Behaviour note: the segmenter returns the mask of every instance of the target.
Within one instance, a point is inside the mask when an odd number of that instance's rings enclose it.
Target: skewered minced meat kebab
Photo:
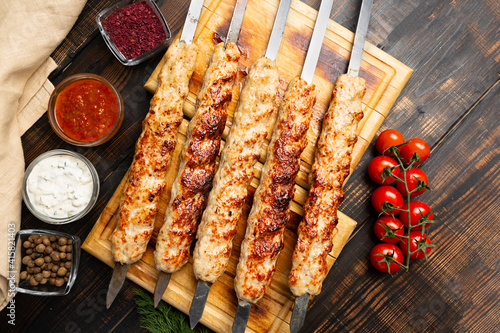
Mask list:
[[[276,262],[279,254],[284,245],[283,235],[285,226],[290,217],[289,205],[294,196],[295,180],[300,167],[300,157],[307,144],[307,134],[311,117],[311,111],[316,99],[314,84],[309,84],[303,79],[298,77],[290,82],[279,110],[278,117],[273,133],[272,141],[269,146],[267,159],[263,168],[259,185],[255,192],[253,204],[248,218],[245,237],[242,243],[240,256],[235,278],[235,289],[239,301],[255,303],[263,296],[271,282],[272,276],[276,268]]]
[[[228,264],[232,248],[232,240],[236,233],[237,223],[242,214],[243,207],[247,193],[247,189],[254,175],[254,165],[260,157],[260,149],[274,123],[279,103],[278,91],[279,85],[279,75],[277,66],[275,62],[263,57],[254,62],[245,81],[234,116],[233,124],[224,147],[221,153],[220,166],[215,176],[214,183],[207,202],[207,207],[203,214],[197,236],[197,241],[193,256],[194,260],[193,267],[196,278],[211,283],[223,274]]]
[[[240,53],[235,43],[220,43],[215,46],[209,66],[204,75],[203,85],[198,95],[198,104],[196,114],[190,122],[186,142],[181,154],[181,161],[178,173],[172,187],[171,198],[165,214],[165,219],[158,236],[155,253],[154,253],[156,268],[164,272],[171,273],[180,269],[189,259],[190,246],[195,236],[198,222],[203,211],[206,197],[211,187],[215,171],[216,159],[220,149],[221,137],[225,127],[227,115],[227,107],[232,97],[233,86],[237,73]]]
[[[320,293],[323,281],[328,273],[327,256],[332,248],[332,233],[338,221],[337,210],[344,197],[343,190],[343,184],[350,171],[351,156],[353,147],[357,141],[357,124],[363,118],[362,101],[365,91],[365,80],[359,77],[351,77],[347,75],[341,75],[336,81],[333,92],[333,97],[328,110],[323,119],[322,131],[318,140],[314,161],[310,175],[311,186],[304,207],[304,217],[298,228],[298,239],[292,257],[292,267],[289,277],[289,285],[293,294],[298,297],[305,294],[316,295]]]
[[[165,62],[159,74],[159,85],[151,101],[149,112],[143,122],[143,130],[136,144],[135,153],[129,176],[120,200],[119,215],[118,223],[111,237],[113,258],[117,262],[124,264],[131,264],[138,261],[145,252],[154,228],[155,217],[157,213],[160,195],[165,185],[165,175],[171,160],[172,153],[175,148],[178,128],[182,121],[183,115],[182,108],[189,91],[189,82],[195,67],[197,48],[194,44],[176,41],[168,49]]]

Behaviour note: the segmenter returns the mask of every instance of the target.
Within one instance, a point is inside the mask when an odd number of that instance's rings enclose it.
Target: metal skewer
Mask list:
[[[291,3],[291,0],[282,0],[279,5],[278,9],[265,56],[272,61],[276,60],[287,18]],[[193,330],[202,316],[210,289],[210,284],[202,280],[198,280],[197,286],[190,309],[190,326]],[[240,28],[236,29],[233,29],[233,23],[236,13],[241,16],[241,20],[245,11],[235,8],[232,21],[228,33],[227,41],[231,41],[236,42]],[[251,305],[249,302],[242,311],[239,306],[236,317],[242,319],[238,321],[244,331],[250,311]]]
[[[180,39],[188,44],[192,44],[202,7],[203,7],[204,0],[193,0],[190,5],[187,16]],[[117,262],[116,262],[112,278],[108,287],[107,300],[107,308],[109,308],[120,290],[125,280],[127,271],[129,266],[127,263],[123,265]],[[155,287],[156,293],[160,299],[164,291],[168,284],[169,279],[163,278],[163,285]],[[155,299],[155,300],[155,307],[160,301]]]
[[[197,324],[202,317],[205,306],[210,289],[211,285],[206,282],[202,280],[198,280],[198,282],[194,297],[193,298],[189,313],[190,321],[190,328],[193,329]]]
[[[210,289],[210,285],[205,282],[200,280],[198,282],[192,304],[190,308],[190,325],[192,329],[194,328],[199,321],[201,319],[208,295]],[[238,38],[246,8],[248,0],[237,0],[234,9],[225,44],[230,43],[236,43]]]
[[[331,10],[333,4],[333,0],[326,0],[321,3],[308,50],[301,74],[301,78],[306,81],[308,85],[312,84],[315,70],[319,57]],[[240,333],[245,331],[251,307],[251,303],[240,301],[233,324],[232,331],[234,333]],[[296,316],[300,320],[302,318],[302,312]],[[306,303],[306,309],[307,307],[307,301]]]
[[[347,75],[354,77],[358,76],[364,47],[365,38],[368,28],[371,10],[373,6],[373,0],[363,0],[362,3],[355,36],[348,67]],[[296,298],[291,320],[290,325],[290,329],[291,333],[297,333],[304,323],[310,297],[309,293],[306,293]],[[322,6],[327,1],[321,3],[320,12]]]
[[[252,305],[251,303],[244,301],[239,301],[237,311],[233,322],[232,329],[232,333],[244,332],[246,328],[251,309]]]
[[[129,267],[128,263],[123,265],[116,261],[112,277],[109,285],[106,300],[106,306],[108,310],[119,292],[126,278],[127,271]]]
[[[155,286],[154,295],[154,307],[156,308],[160,302],[165,291],[169,283],[172,274],[164,272],[160,272]]]

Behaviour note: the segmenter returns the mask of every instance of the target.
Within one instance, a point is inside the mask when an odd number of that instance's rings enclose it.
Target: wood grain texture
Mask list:
[[[421,136],[433,145],[432,157],[422,167],[429,175],[434,190],[421,198],[432,206],[440,223],[431,235],[438,247],[427,263],[416,263],[409,274],[402,273],[393,278],[379,274],[368,265],[368,253],[376,241],[371,228],[377,214],[370,206],[370,195],[375,187],[366,174],[367,163],[376,154],[373,145],[366,143],[367,149],[345,187],[347,195],[340,209],[359,222],[355,237],[350,241],[324,283],[323,292],[311,302],[305,324],[307,331],[324,332],[439,332],[494,332],[500,330],[497,319],[500,315],[498,300],[498,226],[500,178],[495,168],[498,163],[498,103],[500,92],[498,88],[500,24],[498,1],[387,0],[374,2],[367,41],[416,70],[379,129],[396,128],[408,138]],[[92,14],[111,1],[88,0],[85,10],[67,38],[75,45],[71,50],[62,44],[55,52],[57,61],[65,64],[50,77],[54,85],[71,74],[86,72],[102,75],[117,87],[125,98],[126,110],[124,124],[114,139],[99,147],[81,148],[66,144],[53,133],[45,115],[22,137],[26,164],[48,149],[63,148],[82,153],[96,165],[101,181],[101,192],[95,208],[81,221],[62,226],[47,225],[37,219],[23,206],[21,227],[65,231],[85,239],[130,166],[134,146],[151,97],[142,87],[160,60],[161,55],[135,67],[120,66],[97,33]],[[16,295],[16,326],[8,325],[6,308],[0,312],[0,332],[121,332],[127,329],[141,333],[131,291],[137,284],[128,280],[110,310],[104,310],[101,301],[111,277],[111,268],[83,250],[77,281],[70,294],[64,297],[46,298],[20,294]],[[361,0],[334,2],[331,19],[354,32]],[[189,2],[180,0],[163,1],[164,12],[175,36],[181,29]],[[295,214],[288,228],[291,235],[299,220]],[[332,68],[340,73],[346,65],[335,60]],[[303,0],[317,11],[320,0]],[[280,311],[287,312],[292,305],[287,301]],[[276,322],[272,329],[280,329],[280,323]]]

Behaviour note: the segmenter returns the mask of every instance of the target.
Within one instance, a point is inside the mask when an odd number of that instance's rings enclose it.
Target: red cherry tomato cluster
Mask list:
[[[429,158],[430,148],[427,142],[419,138],[414,138],[406,141],[400,131],[389,129],[382,132],[376,140],[376,149],[381,155],[373,158],[368,167],[369,177],[380,186],[372,194],[371,201],[374,208],[379,214],[374,226],[374,233],[383,243],[375,245],[370,254],[370,261],[377,270],[388,273],[393,273],[402,268],[409,269],[410,259],[415,260],[427,258],[433,246],[431,240],[427,234],[427,229],[433,221],[433,215],[430,207],[422,201],[412,199],[421,195],[428,189],[429,180],[424,171],[416,167]]]

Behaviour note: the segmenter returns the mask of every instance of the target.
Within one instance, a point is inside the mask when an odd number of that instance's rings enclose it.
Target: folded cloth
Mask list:
[[[8,258],[13,232],[11,231],[20,229],[21,207],[21,186],[25,167],[21,142],[21,135],[47,110],[48,98],[54,87],[46,78],[56,66],[50,55],[66,36],[76,21],[87,0],[1,0],[0,5],[0,199],[0,211],[2,215],[0,222],[0,310],[6,306],[14,294],[8,283],[9,262]],[[20,262],[15,262],[18,271]]]

